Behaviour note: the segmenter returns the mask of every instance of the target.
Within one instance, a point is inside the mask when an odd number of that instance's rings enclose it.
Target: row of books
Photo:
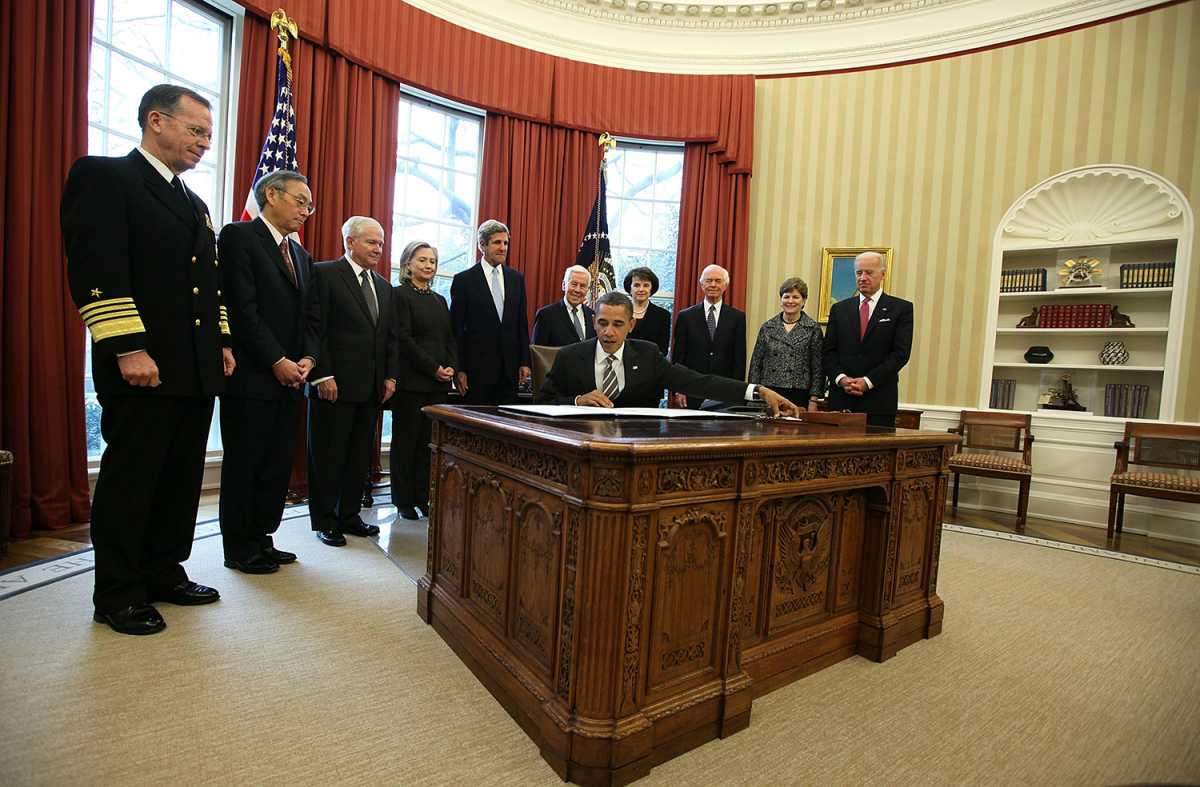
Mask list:
[[[1143,418],[1149,397],[1150,387],[1146,385],[1134,384],[1105,384],[1104,415],[1109,417],[1130,418]]]
[[[1014,406],[1016,379],[996,378],[991,381],[991,389],[989,407],[995,409],[1013,410]]]
[[[1039,268],[1011,269],[1002,271],[1002,276],[1000,292],[1004,293],[1011,292],[1044,292],[1047,288],[1047,269]]]
[[[1048,304],[1038,307],[1037,328],[1101,328],[1112,327],[1112,306],[1108,304],[1096,304]]]
[[[1173,286],[1174,262],[1148,262],[1146,263],[1130,263],[1121,265],[1119,275],[1120,288],[1134,288],[1169,287]]]

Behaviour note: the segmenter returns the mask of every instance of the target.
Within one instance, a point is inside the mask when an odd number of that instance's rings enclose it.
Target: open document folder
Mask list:
[[[755,418],[755,415],[717,411],[707,411],[688,409],[670,409],[639,407],[628,407],[610,408],[568,405],[500,405],[501,410],[523,414],[550,417],[614,417],[619,418],[632,417],[675,418]]]

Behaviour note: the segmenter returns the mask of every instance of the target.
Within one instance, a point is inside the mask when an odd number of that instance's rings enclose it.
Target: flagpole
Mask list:
[[[597,184],[598,192],[604,188],[608,152],[617,146],[617,140],[605,131],[599,136],[598,143],[601,149],[601,157],[599,165]],[[591,283],[590,301],[593,308],[598,297],[599,281],[599,271],[602,254],[601,244],[597,242],[593,247],[593,259],[589,267]],[[601,201],[604,195],[598,193],[593,209],[595,214],[592,218],[592,225],[599,226],[599,216]]]

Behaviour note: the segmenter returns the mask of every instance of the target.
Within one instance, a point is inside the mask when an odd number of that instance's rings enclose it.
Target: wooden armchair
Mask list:
[[[1023,531],[1026,523],[1030,485],[1032,475],[1031,456],[1034,437],[1031,433],[1031,415],[963,410],[960,415],[960,425],[947,431],[962,436],[959,452],[951,457],[948,464],[953,476],[953,497],[952,510],[957,511],[959,493],[960,473],[1019,481],[1017,517],[1017,529]],[[974,449],[969,454],[962,449]]]
[[[1200,502],[1200,427],[1168,424],[1126,422],[1123,440],[1113,444],[1117,452],[1115,466],[1111,480],[1107,537],[1110,541],[1122,530],[1124,501],[1125,495],[1130,494],[1189,502]],[[1151,468],[1173,468],[1182,472],[1164,472],[1160,470],[1129,470],[1130,464]]]

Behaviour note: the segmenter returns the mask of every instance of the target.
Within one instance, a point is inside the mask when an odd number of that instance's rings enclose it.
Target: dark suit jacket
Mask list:
[[[562,347],[579,341],[567,307],[563,300],[541,307],[535,315],[531,344],[543,346]],[[593,322],[594,311],[585,304],[580,307],[583,313],[581,317],[585,332],[585,340],[596,337]]]
[[[898,373],[909,360],[913,331],[913,307],[911,302],[883,293],[868,324],[867,330],[861,341],[859,337],[859,297],[847,298],[834,304],[831,309],[823,347],[822,368],[830,384],[829,409],[878,414],[895,414],[898,406]],[[841,373],[853,377],[868,377],[874,387],[861,397],[847,395],[833,382]]]
[[[634,327],[627,337],[654,342],[665,356],[669,350],[671,335],[671,314],[665,309],[652,303],[648,307],[644,317],[637,320]]]
[[[300,391],[281,385],[273,376],[272,367],[282,357],[297,361],[306,356],[316,359],[317,349],[310,340],[305,323],[306,296],[312,281],[312,263],[310,255],[295,240],[287,239],[298,283],[294,285],[288,275],[284,260],[267,226],[260,217],[252,221],[231,223],[223,228],[218,239],[220,258],[224,262],[225,296],[234,332],[233,345],[237,365],[228,385],[228,394],[257,399],[277,399],[299,397]]]
[[[746,330],[745,313],[723,302],[720,311],[715,336],[710,340],[707,325],[707,303],[703,301],[680,312],[675,325],[672,360],[698,372],[745,380],[746,362]]]
[[[451,287],[451,315],[452,329],[457,343],[459,366],[456,370],[467,373],[469,385],[489,385],[504,379],[516,385],[519,367],[530,365],[528,320],[524,279],[521,274],[507,266],[503,267],[505,298],[502,322],[498,319],[490,288],[485,278],[481,261],[454,276]]]
[[[225,391],[221,347],[230,346],[229,326],[221,293],[222,281],[212,224],[205,203],[189,191],[190,208],[137,149],[124,157],[85,157],[75,161],[65,185],[60,212],[71,295],[93,338],[93,381],[99,394],[149,396],[209,396]],[[121,378],[116,355],[145,349],[158,366],[161,384],[156,388],[130,386]]]
[[[394,288],[394,302],[399,355],[397,389],[416,392],[450,391],[450,383],[437,381],[435,374],[439,366],[457,369],[456,345],[451,329],[449,312],[445,299],[434,291],[418,291],[412,284],[405,282]]]
[[[319,398],[315,382],[330,375],[336,379],[339,400],[354,403],[379,402],[385,378],[396,379],[398,365],[392,286],[384,279],[372,271],[371,276],[379,308],[379,322],[372,324],[365,296],[347,258],[343,257],[334,261],[316,263],[313,267],[313,283],[309,296],[307,311],[307,326],[312,335],[309,339],[317,348],[316,363],[307,378],[312,382],[306,387],[309,398]]]
[[[656,407],[661,399],[663,389],[667,388],[700,398],[708,398],[724,401],[743,401],[747,385],[739,381],[714,375],[700,374],[683,366],[669,362],[654,343],[627,338],[623,358],[625,386],[613,404],[618,407]],[[554,364],[537,395],[537,402],[552,404],[573,404],[575,397],[596,390],[595,359],[597,340],[592,339],[564,347],[557,353]]]

